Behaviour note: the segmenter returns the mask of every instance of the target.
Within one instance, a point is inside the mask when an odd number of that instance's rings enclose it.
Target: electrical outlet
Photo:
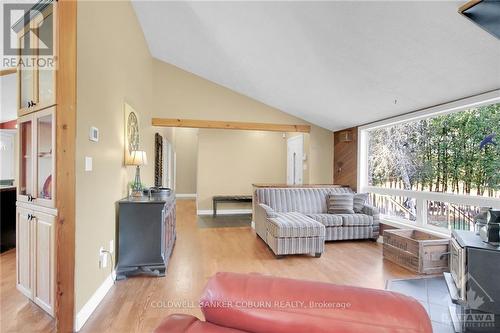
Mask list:
[[[107,254],[105,251],[104,247],[101,246],[99,250],[99,266],[101,269],[107,267]]]
[[[109,243],[109,251],[112,255],[114,252],[114,240],[110,240]]]

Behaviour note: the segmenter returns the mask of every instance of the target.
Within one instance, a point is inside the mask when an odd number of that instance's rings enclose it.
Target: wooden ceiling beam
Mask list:
[[[16,73],[17,72],[17,68],[7,68],[3,69],[0,69],[0,77]]]
[[[483,0],[472,0],[467,2],[461,6],[459,8],[458,12],[461,13],[462,13],[467,10],[481,2]]]
[[[311,125],[304,125],[300,124],[296,125],[284,124],[262,123],[246,122],[224,121],[205,120],[183,119],[157,118],[152,118],[152,126],[169,127],[200,128],[209,129],[219,129],[242,130],[272,131],[279,132],[298,132],[309,133],[311,129]]]

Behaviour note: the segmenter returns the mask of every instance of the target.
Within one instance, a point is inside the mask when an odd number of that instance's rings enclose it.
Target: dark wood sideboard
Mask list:
[[[175,195],[172,191],[169,195],[165,196],[156,195],[140,197],[127,197],[117,202],[118,210],[118,253],[116,275],[117,281],[133,275],[144,274],[154,276],[164,276],[173,250],[176,238],[176,208]]]
[[[16,191],[16,187],[12,186],[4,185],[0,185],[0,224],[1,228],[0,235],[0,253],[16,247],[16,198],[17,200]]]

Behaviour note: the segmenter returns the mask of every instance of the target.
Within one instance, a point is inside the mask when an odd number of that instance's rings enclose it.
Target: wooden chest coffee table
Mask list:
[[[388,230],[384,231],[384,237],[383,254],[384,258],[415,272],[423,274],[437,274],[448,270],[449,243],[449,239],[437,236],[420,231],[411,229],[396,229],[394,230]]]

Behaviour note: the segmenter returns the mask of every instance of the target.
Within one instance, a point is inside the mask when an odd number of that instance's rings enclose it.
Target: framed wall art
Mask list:
[[[130,164],[131,160],[131,155],[133,151],[138,151],[140,143],[140,125],[138,113],[129,105],[126,102],[124,105],[124,125],[125,131],[124,160],[125,165]]]

